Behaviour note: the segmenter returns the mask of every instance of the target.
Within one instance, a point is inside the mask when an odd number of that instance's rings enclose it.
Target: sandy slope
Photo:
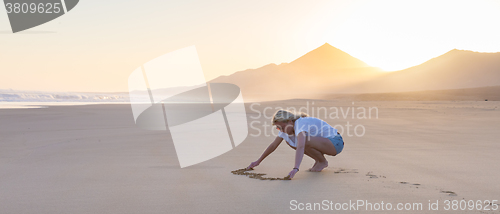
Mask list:
[[[352,125],[363,125],[367,133],[361,137],[351,136],[344,130],[345,150],[336,157],[329,157],[330,167],[319,173],[305,172],[314,162],[305,157],[301,169],[293,181],[264,181],[233,175],[230,171],[244,167],[257,158],[273,138],[269,136],[255,136],[259,131],[272,130],[261,126],[268,118],[251,119],[266,107],[306,106],[306,100],[263,103],[248,109],[249,122],[254,122],[246,141],[232,151],[206,162],[180,170],[169,133],[142,130],[134,125],[129,105],[108,105],[52,107],[45,109],[0,110],[0,213],[281,213],[290,212],[290,201],[321,203],[323,199],[343,203],[352,200],[366,200],[373,203],[423,203],[425,211],[404,211],[404,213],[427,213],[427,200],[440,200],[440,213],[445,199],[500,200],[499,168],[500,150],[498,127],[500,116],[499,102],[357,102],[309,101],[309,108],[322,107],[344,109],[355,107],[378,107],[378,119],[352,119],[350,113],[346,118],[326,119],[329,123],[343,126],[348,122]],[[294,151],[286,145],[282,145],[255,170],[273,176],[285,176],[293,166]],[[456,197],[440,191],[453,191]]]

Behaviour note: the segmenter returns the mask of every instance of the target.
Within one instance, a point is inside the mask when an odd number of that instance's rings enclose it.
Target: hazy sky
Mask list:
[[[233,1],[193,1],[81,0],[79,4],[67,14],[48,23],[20,33],[12,34],[4,7],[0,6],[0,89],[60,91],[127,91],[128,75],[138,67],[156,57],[181,48],[195,45],[207,80],[251,68],[256,68],[272,63],[289,62],[326,42],[372,65],[390,71],[410,67],[442,54],[454,48],[485,52],[500,52],[500,12],[500,1],[423,1],[370,1],[289,1]]]

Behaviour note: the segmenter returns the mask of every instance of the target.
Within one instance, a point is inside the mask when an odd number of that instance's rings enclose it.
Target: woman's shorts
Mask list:
[[[343,149],[344,147],[344,142],[342,136],[339,134],[337,134],[337,135],[333,137],[329,137],[328,139],[332,142],[337,152],[338,155]]]

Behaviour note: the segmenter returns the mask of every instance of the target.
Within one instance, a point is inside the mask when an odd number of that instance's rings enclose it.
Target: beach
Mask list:
[[[202,163],[184,168],[180,167],[169,131],[145,131],[135,125],[130,104],[112,104],[69,106],[50,106],[46,108],[0,109],[0,213],[285,213],[336,212],[355,213],[376,211],[377,206],[358,206],[353,210],[350,204],[348,209],[336,210],[334,205],[361,201],[387,207],[389,202],[394,210],[399,203],[412,205],[412,210],[377,211],[383,213],[457,213],[499,213],[500,211],[469,210],[461,211],[446,211],[446,200],[490,201],[489,209],[500,203],[500,165],[500,149],[498,128],[500,116],[500,101],[379,101],[286,100],[258,103],[245,103],[250,134],[241,144],[229,152]],[[294,107],[298,110],[306,106],[320,118],[333,125],[338,125],[345,142],[344,150],[335,157],[327,156],[330,166],[319,173],[308,172],[314,161],[305,155],[297,175],[291,180],[265,180],[251,179],[243,175],[233,175],[231,171],[243,168],[255,161],[275,138],[273,127],[263,126],[271,120],[264,115],[270,116],[279,108]],[[266,174],[270,177],[285,177],[294,165],[295,151],[282,142],[278,149],[263,161],[253,172]],[[429,210],[429,204],[438,202],[438,210]],[[422,203],[422,210],[413,210],[413,203]],[[372,108],[371,116],[360,114],[363,110]],[[321,107],[326,108],[327,117],[316,111]],[[312,203],[315,210],[307,210],[307,203]],[[338,117],[329,117],[336,112]]]

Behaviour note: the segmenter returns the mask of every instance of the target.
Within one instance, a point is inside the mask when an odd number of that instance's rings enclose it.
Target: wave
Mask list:
[[[4,90],[0,90],[0,102],[94,102],[107,102],[105,103],[114,102],[130,102],[129,92],[100,93],[88,92],[52,92],[30,91],[22,91]]]

